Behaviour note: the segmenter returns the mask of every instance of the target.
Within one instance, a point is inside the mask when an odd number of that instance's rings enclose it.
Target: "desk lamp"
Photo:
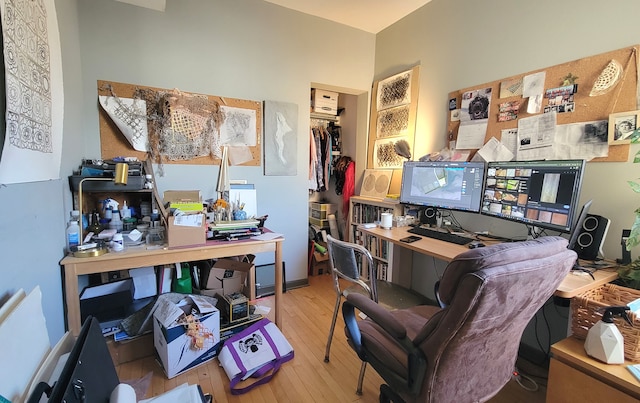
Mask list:
[[[128,178],[128,163],[116,163],[115,174],[113,178],[101,177],[88,177],[84,178],[79,182],[78,189],[78,208],[80,216],[80,231],[81,235],[79,241],[79,246],[83,246],[84,236],[82,233],[83,201],[83,197],[82,186],[85,181],[112,181],[117,185],[126,185]],[[103,246],[100,246],[86,249],[81,248],[73,254],[76,257],[88,257],[99,256],[107,252],[107,248]]]

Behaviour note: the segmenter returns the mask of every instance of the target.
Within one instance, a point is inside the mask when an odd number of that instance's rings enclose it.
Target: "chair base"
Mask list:
[[[382,384],[380,387],[380,391],[379,402],[382,403],[405,403],[405,401],[386,384]]]

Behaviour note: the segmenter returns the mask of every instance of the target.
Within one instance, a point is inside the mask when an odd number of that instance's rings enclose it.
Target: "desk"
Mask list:
[[[573,337],[569,337],[551,346],[552,357],[550,362],[546,402],[577,402],[581,401],[600,402],[637,402],[640,397],[640,383],[624,366],[632,363],[627,361],[624,365],[606,364],[587,356],[584,350],[584,341]]]
[[[470,249],[465,245],[459,245],[431,238],[425,237],[418,241],[410,243],[401,242],[400,239],[412,234],[407,231],[409,227],[394,227],[389,229],[376,228],[358,228],[363,233],[374,236],[400,246],[422,254],[428,255],[447,262],[452,260],[459,254]],[[618,277],[617,272],[612,268],[608,269],[602,269],[593,273],[595,280],[586,274],[579,274],[569,273],[558,287],[555,293],[556,296],[564,298],[571,298],[579,294],[614,280]],[[487,245],[498,243],[498,241],[488,240],[481,241]]]
[[[282,243],[285,237],[280,237],[272,240],[255,240],[251,239],[235,241],[207,241],[207,245],[172,249],[162,249],[148,250],[141,247],[135,247],[129,248],[122,252],[108,253],[98,257],[80,258],[69,256],[62,259],[60,263],[64,271],[64,278],[65,300],[67,311],[67,322],[68,330],[76,337],[81,329],[81,321],[78,282],[78,276],[149,266],[153,266],[185,262],[228,257],[265,252],[274,252],[275,258],[275,298],[274,309],[276,325],[281,328],[282,324],[281,310],[282,284]]]

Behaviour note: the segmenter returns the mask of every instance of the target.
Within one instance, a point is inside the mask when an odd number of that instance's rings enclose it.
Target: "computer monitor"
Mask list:
[[[479,212],[482,199],[485,170],[485,162],[428,161],[409,161],[404,163],[402,175],[400,199],[401,203],[435,208],[473,212]]]
[[[584,160],[563,160],[551,161],[540,161],[488,162],[481,213],[486,215],[519,222],[529,225],[566,233],[571,232],[579,208],[578,203],[585,164]]]

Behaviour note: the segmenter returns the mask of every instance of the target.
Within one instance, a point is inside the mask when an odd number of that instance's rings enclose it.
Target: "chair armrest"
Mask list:
[[[347,297],[342,307],[343,316],[346,326],[346,330],[348,334],[349,342],[361,360],[369,362],[379,371],[379,367],[374,365],[375,357],[368,357],[365,349],[362,344],[362,338],[355,312],[355,308],[367,315],[369,319],[379,325],[383,331],[396,340],[401,348],[407,354],[408,364],[408,371],[409,377],[404,380],[410,393],[417,395],[421,388],[427,365],[426,357],[419,347],[414,345],[412,341],[406,337],[406,330],[404,326],[392,316],[390,312],[376,303],[372,300],[361,294],[351,293]],[[378,362],[380,366],[385,364]]]
[[[366,315],[373,321],[379,325],[391,336],[396,339],[402,339],[406,337],[406,328],[392,316],[389,311],[370,299],[360,294],[352,293],[347,296],[346,300]]]

